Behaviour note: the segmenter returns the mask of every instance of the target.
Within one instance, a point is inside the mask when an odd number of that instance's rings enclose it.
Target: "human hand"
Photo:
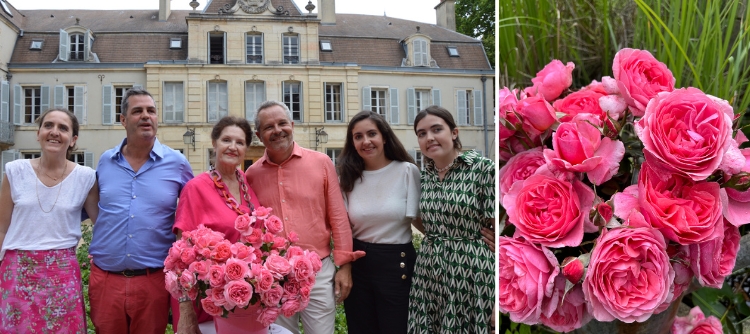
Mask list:
[[[183,302],[179,304],[180,316],[177,328],[174,334],[202,334],[199,327],[196,313],[194,308],[192,302]]]
[[[488,245],[491,250],[491,251],[495,252],[495,238],[494,231],[490,229],[482,227],[480,231],[482,235],[482,240]]]
[[[352,264],[348,263],[341,266],[335,275],[335,294],[336,302],[339,303],[343,302],[348,296],[350,292],[352,287],[351,269],[351,265]]]

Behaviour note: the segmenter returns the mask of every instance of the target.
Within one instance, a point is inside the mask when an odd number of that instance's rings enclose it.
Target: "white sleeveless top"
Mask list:
[[[91,168],[77,165],[65,179],[53,187],[47,187],[37,178],[29,159],[10,161],[5,166],[5,170],[10,186],[12,199],[14,206],[9,227],[0,250],[0,260],[3,258],[6,250],[41,250],[64,249],[76,246],[81,236],[81,215],[83,204],[96,179],[96,172]]]

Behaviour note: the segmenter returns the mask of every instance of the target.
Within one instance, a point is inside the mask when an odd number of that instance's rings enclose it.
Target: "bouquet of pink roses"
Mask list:
[[[271,208],[257,207],[253,213],[238,216],[234,226],[241,234],[240,241],[232,243],[225,239],[223,234],[200,225],[196,230],[183,232],[181,239],[174,242],[165,261],[165,282],[167,290],[176,298],[186,295],[193,299],[200,298],[204,311],[213,316],[226,316],[236,308],[243,308],[260,303],[261,309],[257,320],[267,327],[275,321],[279,314],[290,316],[306,307],[309,301],[310,292],[315,282],[315,278],[322,265],[317,254],[291,245],[298,240],[296,232],[289,232],[289,239],[275,235],[283,230],[283,225],[278,217],[270,214]]]
[[[569,92],[574,64],[554,60],[532,79],[533,86],[522,90],[503,88],[499,93],[500,135],[500,202],[507,215],[508,227],[499,241],[499,308],[515,322],[545,325],[557,331],[571,331],[581,327],[593,318],[602,321],[642,322],[665,310],[686,291],[694,276],[702,286],[720,288],[725,277],[732,272],[739,247],[739,226],[750,222],[750,150],[739,146],[748,140],[736,127],[737,118],[728,102],[691,87],[675,89],[674,77],[667,67],[647,51],[623,48],[614,58],[613,77],[605,77],[575,92]]]

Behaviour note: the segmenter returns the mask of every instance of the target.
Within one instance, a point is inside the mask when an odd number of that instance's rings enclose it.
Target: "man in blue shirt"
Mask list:
[[[169,294],[165,288],[163,266],[168,250],[175,239],[172,229],[177,200],[183,187],[193,176],[192,170],[186,158],[180,153],[160,143],[156,137],[158,122],[157,110],[151,94],[144,90],[135,88],[127,91],[122,101],[120,121],[125,128],[127,136],[118,146],[103,153],[97,167],[97,176],[100,190],[99,215],[93,230],[93,237],[89,251],[94,260],[90,275],[89,294],[91,305],[91,317],[98,333],[164,333],[168,322]]]

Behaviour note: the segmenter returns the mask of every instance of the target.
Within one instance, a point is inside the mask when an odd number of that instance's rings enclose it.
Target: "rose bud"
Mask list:
[[[582,279],[584,274],[584,266],[583,262],[579,259],[575,257],[568,257],[563,261],[562,268],[562,272],[566,279],[572,283],[575,284],[579,283]]]

